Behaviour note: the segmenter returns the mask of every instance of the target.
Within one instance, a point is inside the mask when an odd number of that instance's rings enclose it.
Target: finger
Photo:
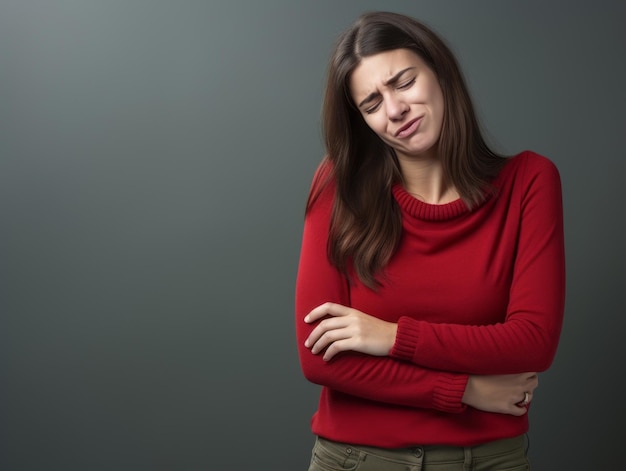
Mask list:
[[[319,323],[313,330],[305,341],[305,347],[309,348],[317,343],[321,337],[329,331],[343,328],[347,325],[344,320],[339,318],[329,318]]]
[[[335,342],[346,340],[352,338],[347,328],[339,328],[341,329],[336,329],[325,332],[311,348],[312,353],[316,354],[321,352],[326,349],[331,348],[332,352],[332,346]]]
[[[305,316],[304,321],[307,323],[311,323],[316,321],[322,318],[327,315],[327,305],[330,303],[325,303],[318,306],[313,309]]]
[[[517,401],[516,406],[520,407],[525,408],[527,409],[532,399],[532,396],[530,392],[527,391],[523,393],[524,395],[522,399],[518,402]]]
[[[328,315],[335,316],[342,316],[347,315],[350,308],[339,304],[327,302],[311,310],[307,316],[305,316],[304,321],[307,323],[311,323],[323,318]]]
[[[325,361],[329,361],[333,358],[339,353],[353,349],[351,345],[351,339],[349,338],[340,340],[334,341],[328,348],[324,354],[323,359]]]
[[[351,336],[347,325],[337,324],[336,328],[331,329],[327,329],[321,333],[315,342],[309,342],[312,353],[316,354],[320,352],[330,346],[333,342],[344,339],[348,338]]]
[[[524,395],[522,399],[519,403],[524,406],[528,404],[530,396],[528,392],[524,392]]]

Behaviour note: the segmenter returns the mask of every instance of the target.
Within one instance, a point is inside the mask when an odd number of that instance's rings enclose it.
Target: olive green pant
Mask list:
[[[309,471],[344,471],[348,470],[367,471],[528,471],[530,467],[527,457],[527,437],[523,435],[514,438],[499,440],[472,447],[438,446],[420,446],[398,449],[388,449],[348,444],[331,441],[318,437],[314,446]]]

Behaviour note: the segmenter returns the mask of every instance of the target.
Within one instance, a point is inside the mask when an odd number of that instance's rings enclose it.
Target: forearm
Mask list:
[[[314,354],[302,344],[310,331],[306,326],[300,326],[298,337],[300,361],[305,378],[314,383],[356,396],[385,403],[407,406],[434,409],[444,412],[462,412],[465,407],[461,402],[469,375],[432,370],[386,357],[376,357],[354,352],[344,352],[327,362],[319,355]]]
[[[391,352],[391,357],[417,364],[429,368],[483,375],[508,374],[530,371],[545,371],[550,366],[557,348],[561,323],[555,321],[552,325],[539,327],[528,321],[511,321],[496,325],[476,326],[433,324],[405,317],[400,320],[396,342]]]

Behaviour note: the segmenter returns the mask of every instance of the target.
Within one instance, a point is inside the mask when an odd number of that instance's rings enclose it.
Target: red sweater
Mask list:
[[[328,262],[326,246],[335,189],[331,181],[306,215],[296,287],[296,329],[301,367],[307,380],[323,386],[317,411],[312,418],[312,433],[337,441],[390,448],[432,444],[467,446],[526,433],[528,426],[527,414],[522,417],[479,411],[461,403],[469,374],[502,374],[546,371],[556,352],[562,323],[565,288],[563,225],[560,177],[555,166],[546,158],[528,151],[510,158],[493,182],[498,191],[471,213],[461,200],[438,206],[418,201],[397,184],[392,190],[402,214],[403,234],[398,250],[385,269],[384,285],[376,293],[358,282],[351,284]],[[378,357],[347,351],[326,362],[303,345],[313,327],[302,320],[312,308],[328,301],[343,304],[399,325],[396,340],[389,357]]]

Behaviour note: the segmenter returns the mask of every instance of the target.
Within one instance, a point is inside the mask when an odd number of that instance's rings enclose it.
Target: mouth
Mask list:
[[[418,128],[420,123],[423,116],[413,119],[397,130],[394,136],[396,137],[403,138],[408,136],[414,133]]]

